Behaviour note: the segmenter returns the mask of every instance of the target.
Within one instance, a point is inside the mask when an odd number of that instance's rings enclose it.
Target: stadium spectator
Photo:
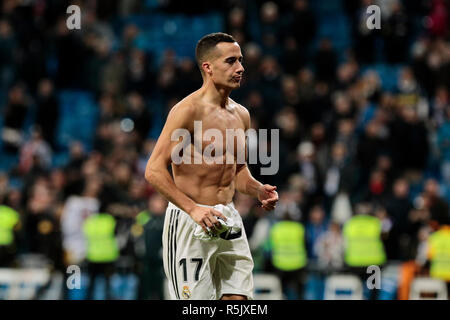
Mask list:
[[[20,225],[20,217],[18,212],[13,209],[9,207],[4,205],[0,205],[0,267],[11,267],[14,261],[16,256],[17,246],[17,236],[16,234],[18,229],[17,226]]]
[[[23,144],[20,150],[19,170],[24,174],[28,173],[32,167],[39,167],[45,170],[49,169],[52,163],[52,153],[51,149],[49,145],[43,138],[42,133],[40,127],[38,127],[33,129],[30,140],[29,140]]]
[[[305,267],[308,261],[305,243],[305,230],[301,222],[295,221],[296,217],[287,210],[279,211],[281,218],[279,221],[272,225],[269,236],[271,261],[273,267],[281,280],[284,294],[290,299],[302,299],[305,279]]]
[[[313,13],[309,7],[309,1],[305,0],[295,0],[292,4],[293,8],[292,18],[289,30],[290,29],[297,43],[300,47],[300,51],[304,52],[308,52],[310,45],[316,34],[317,30],[317,24],[316,19]]]
[[[36,117],[36,126],[38,126],[42,132],[43,137],[46,142],[50,145],[53,150],[55,150],[56,144],[55,136],[56,136],[59,118],[59,103],[57,97],[55,96],[54,85],[50,79],[42,79],[38,84],[37,106]]]
[[[328,228],[328,222],[326,219],[324,209],[320,205],[316,205],[311,208],[309,213],[309,217],[308,221],[305,226],[305,236],[308,259],[312,261],[317,261],[317,255],[314,249],[316,247],[318,239],[325,233]]]
[[[8,91],[8,102],[6,108],[4,111],[4,118],[2,134],[2,138],[5,150],[11,153],[16,153],[20,147],[24,140],[22,128],[26,119],[30,105],[29,100],[26,95],[26,90],[23,83],[17,83]]]
[[[144,268],[142,285],[143,287],[143,299],[155,299],[159,300],[163,299],[163,286],[165,277],[162,262],[162,244],[160,240],[162,236],[164,221],[164,217],[166,206],[166,201],[158,193],[154,193],[152,197],[148,200],[149,204],[148,210],[149,214],[149,221],[144,225],[145,249],[145,254],[143,264]]]
[[[427,179],[424,184],[424,189],[423,196],[425,208],[430,211],[430,219],[439,225],[445,225],[450,224],[450,217],[449,206],[447,202],[440,196],[439,185],[437,181],[433,179]]]
[[[408,38],[410,25],[408,16],[402,7],[401,2],[395,1],[390,5],[392,6],[390,16],[383,23],[382,33],[383,33],[385,45],[385,53],[387,62],[392,63],[399,63],[405,60],[408,46]]]
[[[378,218],[373,216],[374,212],[374,206],[369,202],[361,202],[355,205],[355,215],[344,224],[343,233],[345,244],[345,254],[344,261],[350,272],[358,276],[361,280],[363,284],[367,281],[368,275],[366,272],[368,266],[374,265],[381,266],[386,263],[386,258],[385,249],[382,240],[382,223]],[[378,288],[371,290],[370,299],[375,299],[378,293]]]
[[[314,247],[314,251],[317,256],[317,262],[319,269],[327,273],[335,272],[341,270],[344,265],[343,256],[344,258],[344,244],[342,235],[340,225],[334,222],[332,222],[327,230],[319,236],[316,242]]]
[[[325,38],[320,41],[318,50],[315,55],[314,60],[316,68],[316,73],[317,80],[321,81],[330,82],[334,82],[336,75],[337,61],[337,57],[331,42],[330,39]]]
[[[430,261],[430,266],[429,273],[431,277],[440,279],[444,280],[447,284],[447,288],[450,288],[450,271],[447,265],[448,258],[450,254],[449,246],[450,240],[449,229],[449,225],[443,225],[440,229],[434,232],[427,238],[428,250],[428,257]]]
[[[105,287],[105,295],[108,300],[112,298],[111,283],[111,277],[114,271],[114,262],[119,258],[119,251],[117,241],[115,237],[116,226],[116,222],[113,216],[104,213],[100,214],[96,213],[87,218],[83,224],[83,231],[86,237],[86,259],[88,263],[89,283],[86,299],[90,300],[94,298],[94,291],[96,280],[100,275],[104,276],[106,284]]]
[[[412,204],[409,198],[409,184],[404,178],[399,178],[393,183],[392,190],[384,203],[388,214],[392,219],[393,227],[392,225],[391,237],[392,241],[387,249],[388,258],[393,259],[399,259],[403,260],[407,257],[403,254],[407,251],[401,245],[406,242],[402,240],[408,237],[408,229],[409,221],[408,219],[409,213],[413,208]]]

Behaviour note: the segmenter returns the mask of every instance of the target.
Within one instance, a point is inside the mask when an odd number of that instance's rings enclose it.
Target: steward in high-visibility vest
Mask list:
[[[445,281],[450,282],[450,224],[442,227],[437,231],[430,235],[429,240],[430,275],[431,277],[435,278],[439,278]]]
[[[106,263],[115,261],[119,256],[119,251],[117,242],[115,238],[115,230],[116,222],[113,216],[105,213],[101,213],[92,215],[86,219],[83,226],[83,230],[87,240],[87,255],[86,257],[89,262],[96,263]]]
[[[144,230],[144,226],[145,226],[147,222],[151,220],[151,215],[148,211],[144,210],[145,211],[141,211],[135,218],[135,221],[131,228],[131,234],[135,240],[143,236]]]
[[[9,207],[4,205],[0,205],[0,246],[9,246],[13,244],[14,240],[14,228],[19,221],[19,214],[13,209]]]
[[[145,226],[152,218],[150,212],[146,210],[142,211],[135,217],[133,225],[131,227],[131,238],[133,242],[134,252],[137,258],[145,259],[145,239],[144,230]]]
[[[302,269],[307,263],[307,258],[305,246],[305,233],[303,225],[301,223],[294,221],[281,221],[274,224],[270,232],[270,244],[272,256],[272,262],[273,266],[282,271],[292,271]]]
[[[345,251],[345,263],[351,267],[364,267],[372,265],[382,265],[386,260],[386,256],[383,244],[381,238],[381,223],[379,219],[370,215],[360,214],[349,219],[344,225],[343,234],[346,246]]]

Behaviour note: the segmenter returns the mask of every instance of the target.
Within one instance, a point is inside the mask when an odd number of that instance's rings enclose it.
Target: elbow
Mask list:
[[[149,168],[148,168],[145,173],[145,178],[148,183],[153,186],[155,183],[155,174],[154,170],[153,170]]]

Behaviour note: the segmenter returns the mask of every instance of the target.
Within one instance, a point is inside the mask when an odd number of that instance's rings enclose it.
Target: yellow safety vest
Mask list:
[[[111,215],[102,213],[89,216],[84,223],[83,228],[84,233],[87,239],[87,260],[91,262],[100,263],[113,262],[118,258],[119,254],[118,246],[114,234],[116,223],[115,219]]]
[[[354,267],[364,267],[372,265],[382,265],[386,260],[385,250],[381,238],[381,222],[375,217],[364,215],[357,215],[348,220],[345,224],[343,230],[343,235],[346,243],[345,256],[345,261],[347,265]]]
[[[132,225],[131,229],[131,233],[135,239],[143,235],[144,231],[144,227],[146,224],[151,218],[151,216],[148,211],[141,211],[136,217],[136,222]]]
[[[14,240],[14,235],[13,230],[15,226],[19,220],[19,215],[16,211],[9,207],[4,205],[0,205],[0,246],[7,246],[12,244]]]
[[[283,271],[290,271],[297,270],[305,266],[307,262],[307,258],[304,240],[304,228],[302,224],[294,221],[282,221],[277,223],[272,227],[270,235],[270,243],[272,255],[272,262],[275,267]]]
[[[450,226],[444,226],[438,231],[433,233],[429,238],[429,245],[430,267],[430,276],[436,278],[442,279],[446,281],[450,281]]]
[[[141,211],[136,217],[136,222],[143,226],[151,219],[151,216],[148,211]]]

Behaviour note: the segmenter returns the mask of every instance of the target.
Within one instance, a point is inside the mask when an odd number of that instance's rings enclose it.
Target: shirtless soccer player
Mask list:
[[[145,175],[147,181],[168,200],[169,204],[166,212],[163,236],[163,257],[165,273],[169,281],[169,290],[172,299],[231,299],[244,300],[253,298],[253,280],[252,275],[253,263],[241,217],[234,207],[232,200],[236,189],[240,192],[257,198],[265,210],[273,210],[278,200],[276,187],[261,183],[253,178],[244,160],[238,162],[236,155],[245,151],[245,136],[238,135],[232,144],[226,142],[227,129],[245,132],[250,127],[250,117],[247,109],[230,99],[229,95],[232,90],[238,88],[244,71],[240,46],[231,36],[223,33],[215,33],[204,36],[198,43],[196,49],[196,57],[203,79],[202,87],[185,98],[172,108],[148,162]],[[173,160],[173,150],[181,142],[172,135],[178,130],[183,130],[192,137],[181,151],[187,153],[192,161],[184,161],[178,162]],[[227,145],[213,157],[224,158],[222,162],[194,161],[194,155],[202,155],[206,147],[213,142]],[[202,130],[214,129],[222,135],[223,141],[204,138],[195,134],[195,122],[201,124]],[[171,164],[173,178],[167,168]],[[225,158],[231,154],[231,161]]]

